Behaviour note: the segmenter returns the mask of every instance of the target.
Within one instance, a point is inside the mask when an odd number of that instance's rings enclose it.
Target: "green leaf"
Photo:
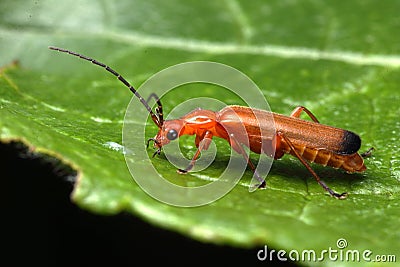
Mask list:
[[[77,205],[94,213],[113,214],[123,211],[129,212],[161,227],[170,229],[203,241],[245,247],[295,250],[313,249],[318,253],[326,249],[338,249],[335,242],[342,237],[348,241],[348,250],[372,250],[372,256],[394,254],[399,260],[400,172],[399,122],[400,108],[400,68],[399,1],[386,1],[378,3],[361,1],[343,2],[312,2],[217,1],[213,2],[185,1],[102,2],[86,1],[77,5],[67,0],[56,4],[51,1],[1,1],[0,6],[0,62],[3,67],[0,71],[0,141],[21,140],[35,150],[58,158],[78,171],[77,181],[72,198]],[[262,89],[273,111],[288,115],[297,104],[307,106],[322,123],[351,130],[359,134],[363,140],[361,152],[375,146],[372,157],[365,159],[367,171],[361,174],[347,174],[339,170],[312,165],[327,184],[338,192],[349,192],[348,200],[340,201],[327,196],[296,158],[288,156],[275,162],[267,179],[268,189],[249,193],[246,185],[252,174],[246,171],[242,182],[223,198],[206,206],[194,208],[178,208],[156,201],[139,188],[128,172],[122,151],[116,144],[122,145],[121,135],[125,110],[132,96],[116,79],[104,71],[85,62],[48,50],[47,45],[57,45],[85,54],[108,64],[120,72],[137,87],[155,73],[169,66],[186,61],[205,60],[224,63],[243,71]],[[170,180],[182,185],[200,185],[220,174],[229,158],[229,148],[224,140],[217,140],[218,153],[214,164],[202,172],[180,176],[162,155],[151,161]],[[206,85],[197,85],[196,92],[187,90],[186,94],[172,94],[162,99],[166,115],[175,106],[186,99],[204,94],[235,105],[235,100]],[[183,138],[180,143],[189,158],[194,152],[194,138]],[[156,126],[148,126],[146,135],[153,137],[157,130]],[[327,266],[336,263],[327,259],[322,263]],[[142,149],[144,140],[138,140],[137,148]],[[343,266],[355,263],[343,261]],[[8,64],[17,59],[19,64]]]

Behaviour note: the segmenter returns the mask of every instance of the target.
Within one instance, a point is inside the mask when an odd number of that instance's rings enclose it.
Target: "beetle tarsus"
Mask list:
[[[369,157],[373,154],[372,153],[375,149],[376,148],[372,147],[370,148],[366,151],[360,154],[362,158],[363,157],[364,158]]]
[[[265,189],[266,188],[266,184],[265,180],[257,187],[260,189]]]
[[[348,193],[346,192],[340,194],[333,192],[333,194],[330,194],[337,199],[343,200],[341,199],[346,199],[348,195]]]
[[[183,169],[177,169],[177,173],[181,174],[185,174],[189,172],[188,171]]]

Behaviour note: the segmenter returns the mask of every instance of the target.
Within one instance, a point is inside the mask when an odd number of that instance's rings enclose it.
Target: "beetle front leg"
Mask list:
[[[185,174],[193,169],[194,166],[196,161],[200,155],[202,150],[207,150],[211,142],[213,136],[212,132],[208,131],[207,130],[203,137],[199,143],[198,148],[195,154],[189,164],[185,169],[179,169],[176,171],[180,174]]]

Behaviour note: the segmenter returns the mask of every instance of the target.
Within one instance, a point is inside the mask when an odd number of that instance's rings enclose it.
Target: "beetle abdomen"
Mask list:
[[[325,166],[329,166],[335,168],[340,168],[350,173],[355,172],[362,172],[366,169],[363,158],[357,153],[355,153],[348,155],[343,155],[337,154],[327,150],[321,149],[316,149],[308,148],[304,146],[294,145],[297,152],[304,158],[310,162],[313,162]],[[280,144],[285,153],[289,153],[295,156],[294,152],[290,148],[282,139],[281,144]]]

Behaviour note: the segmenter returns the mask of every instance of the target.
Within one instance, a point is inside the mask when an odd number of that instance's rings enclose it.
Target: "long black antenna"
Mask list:
[[[154,113],[151,108],[146,101],[136,90],[128,81],[117,72],[108,66],[96,60],[78,53],[65,49],[52,46],[48,46],[49,49],[65,53],[75,56],[88,61],[103,68],[118,78],[124,85],[128,87],[131,92],[136,96],[149,112],[155,124],[160,128],[162,128],[163,122],[163,118],[158,118]],[[160,102],[159,105],[160,107]]]

